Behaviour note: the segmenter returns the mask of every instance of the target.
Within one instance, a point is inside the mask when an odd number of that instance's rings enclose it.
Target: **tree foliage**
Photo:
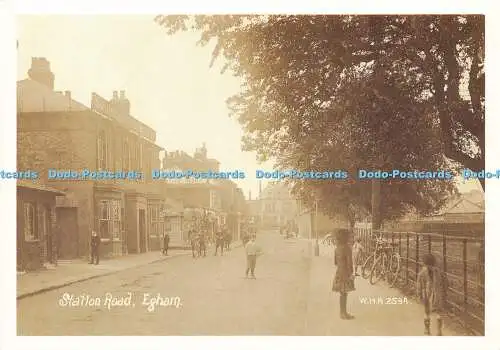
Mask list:
[[[185,30],[198,30],[201,34],[199,44],[205,45],[214,40],[213,61],[223,57],[226,69],[245,80],[242,92],[228,99],[228,106],[245,129],[244,150],[257,151],[261,160],[276,158],[281,167],[307,170],[341,168],[349,170],[353,175],[359,168],[415,170],[436,170],[450,167],[450,160],[463,167],[478,171],[484,167],[484,16],[285,16],[158,16],[155,20],[171,34]],[[452,182],[435,181],[384,181],[382,192],[384,218],[398,217],[413,208],[425,214],[437,209],[454,189]],[[322,207],[329,213],[343,213],[352,217],[352,208],[369,208],[369,183],[337,181],[296,181],[293,188],[306,200],[315,192],[322,200]]]

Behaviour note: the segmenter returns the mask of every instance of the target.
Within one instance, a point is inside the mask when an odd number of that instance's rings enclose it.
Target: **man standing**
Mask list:
[[[97,235],[96,231],[92,231],[91,242],[91,262],[88,264],[94,264],[98,265],[99,263],[99,248],[101,241],[100,237]]]
[[[163,253],[164,255],[168,255],[168,251],[170,239],[170,237],[168,233],[165,233],[163,239]]]
[[[224,228],[224,244],[227,251],[231,250],[230,249],[230,246],[232,238],[232,236],[227,227],[226,225]]]
[[[255,279],[255,271],[257,256],[261,255],[261,250],[257,245],[255,241],[256,237],[253,235],[250,240],[246,245],[245,248],[247,259],[246,278],[248,278],[249,271],[251,274],[251,278]]]
[[[203,231],[200,235],[199,240],[199,256],[202,256],[202,253],[205,258],[206,256],[206,237],[204,232]]]
[[[219,229],[216,235],[216,244],[215,257],[217,254],[220,247],[221,252],[221,256],[223,255],[224,245],[224,236],[223,232]]]

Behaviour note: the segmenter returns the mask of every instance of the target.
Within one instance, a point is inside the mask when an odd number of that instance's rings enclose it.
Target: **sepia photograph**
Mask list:
[[[22,336],[485,336],[485,179],[500,179],[500,170],[486,168],[485,89],[485,16],[481,14],[322,14],[176,15],[160,14],[17,15],[16,169],[1,168],[1,177],[16,183],[16,335]]]

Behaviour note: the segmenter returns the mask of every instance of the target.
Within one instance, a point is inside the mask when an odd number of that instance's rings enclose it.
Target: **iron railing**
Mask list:
[[[447,277],[448,281],[445,298],[446,302],[445,308],[446,312],[461,324],[464,328],[473,334],[484,335],[484,319],[485,301],[484,278],[484,237],[468,237],[443,233],[404,232],[384,231],[372,231],[371,229],[355,228],[355,236],[360,239],[368,254],[375,248],[374,236],[380,235],[394,243],[401,257],[401,263],[400,274],[397,285],[405,294],[412,295],[416,293],[416,279],[422,264],[421,257],[427,253],[432,253],[437,259],[439,266]]]

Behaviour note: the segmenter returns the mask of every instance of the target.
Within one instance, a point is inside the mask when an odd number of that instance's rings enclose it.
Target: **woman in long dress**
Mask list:
[[[349,244],[350,231],[346,229],[339,229],[336,233],[335,263],[337,269],[333,280],[332,291],[340,293],[339,303],[340,305],[340,318],[344,320],[349,320],[355,318],[347,312],[347,297],[348,293],[355,290],[354,284],[352,250]]]

